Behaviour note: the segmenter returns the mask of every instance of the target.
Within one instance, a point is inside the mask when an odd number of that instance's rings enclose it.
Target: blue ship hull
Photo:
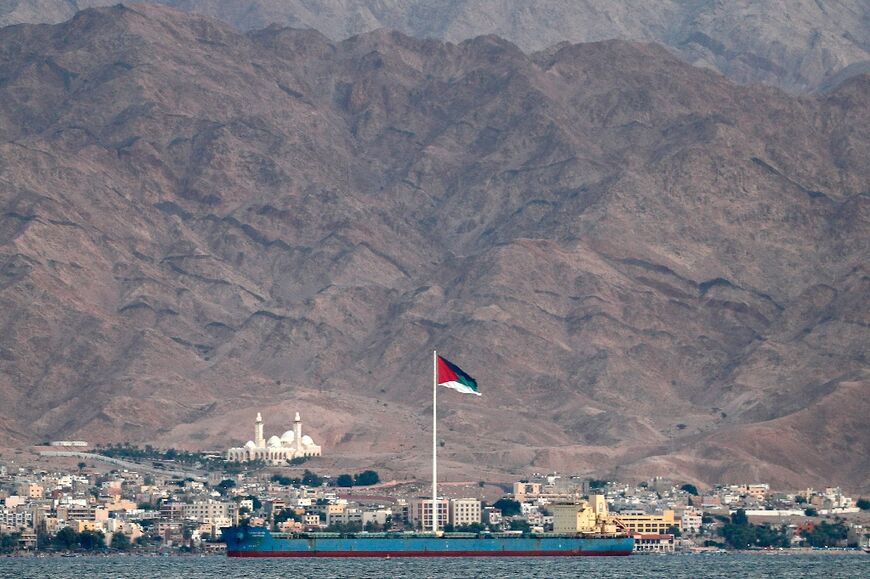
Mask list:
[[[624,556],[632,553],[633,538],[620,536],[595,537],[558,535],[508,536],[447,536],[441,537],[390,533],[378,534],[335,535],[325,534],[291,535],[271,532],[264,527],[230,527],[222,529],[222,537],[227,546],[227,555],[231,557],[449,557],[484,556],[500,557],[511,556]]]

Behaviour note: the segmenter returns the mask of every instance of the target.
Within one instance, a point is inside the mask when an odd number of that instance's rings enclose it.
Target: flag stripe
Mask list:
[[[468,394],[474,394],[481,397],[481,393],[480,393],[466,385],[462,383],[454,381],[446,382],[438,384],[440,385],[455,390],[461,393]]]
[[[437,363],[437,383],[463,393],[471,393],[479,395],[476,381],[459,367],[443,357],[438,356]]]

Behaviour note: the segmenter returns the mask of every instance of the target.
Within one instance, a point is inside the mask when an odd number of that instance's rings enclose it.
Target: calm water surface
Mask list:
[[[854,578],[870,578],[870,555],[824,554],[812,555],[707,554],[703,555],[661,555],[608,558],[527,558],[485,559],[474,558],[434,559],[228,559],[221,556],[195,557],[156,557],[134,556],[63,558],[0,558],[0,577],[29,579],[58,578],[82,579],[99,578],[167,579],[172,578],[254,578],[258,579],[287,578],[374,578],[387,577],[391,579],[435,577],[482,578],[521,577],[570,578],[665,578],[670,579],[766,577],[802,578],[823,577],[827,579]]]

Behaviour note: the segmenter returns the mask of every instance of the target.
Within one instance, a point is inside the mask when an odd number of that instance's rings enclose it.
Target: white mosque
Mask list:
[[[260,413],[256,415],[254,440],[246,443],[243,447],[231,448],[227,450],[227,460],[242,462],[257,460],[263,460],[273,465],[282,464],[291,459],[305,457],[321,456],[321,447],[315,444],[311,436],[302,434],[302,424],[300,414],[296,412],[294,422],[294,428],[285,432],[280,438],[273,435],[266,441],[263,432],[263,421]]]

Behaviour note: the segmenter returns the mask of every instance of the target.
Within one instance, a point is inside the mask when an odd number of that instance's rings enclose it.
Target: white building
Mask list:
[[[291,459],[305,457],[321,456],[321,447],[315,444],[311,436],[302,434],[302,424],[300,414],[296,412],[294,422],[294,428],[285,432],[279,437],[273,435],[266,441],[263,432],[263,422],[260,412],[256,416],[254,440],[248,441],[243,447],[231,448],[227,451],[227,461],[245,462],[255,460],[262,460],[271,464],[281,464]]]
[[[449,523],[456,527],[473,524],[481,524],[481,501],[474,498],[462,498],[460,499],[450,499]]]
[[[227,521],[231,521],[235,511],[235,504],[227,502],[217,501],[209,499],[194,502],[183,506],[183,515],[185,519],[192,519],[206,523],[211,523],[217,520],[221,522]]]
[[[702,526],[702,512],[695,510],[694,508],[688,507],[683,512],[681,516],[681,526],[683,531],[689,533],[698,533]]]

